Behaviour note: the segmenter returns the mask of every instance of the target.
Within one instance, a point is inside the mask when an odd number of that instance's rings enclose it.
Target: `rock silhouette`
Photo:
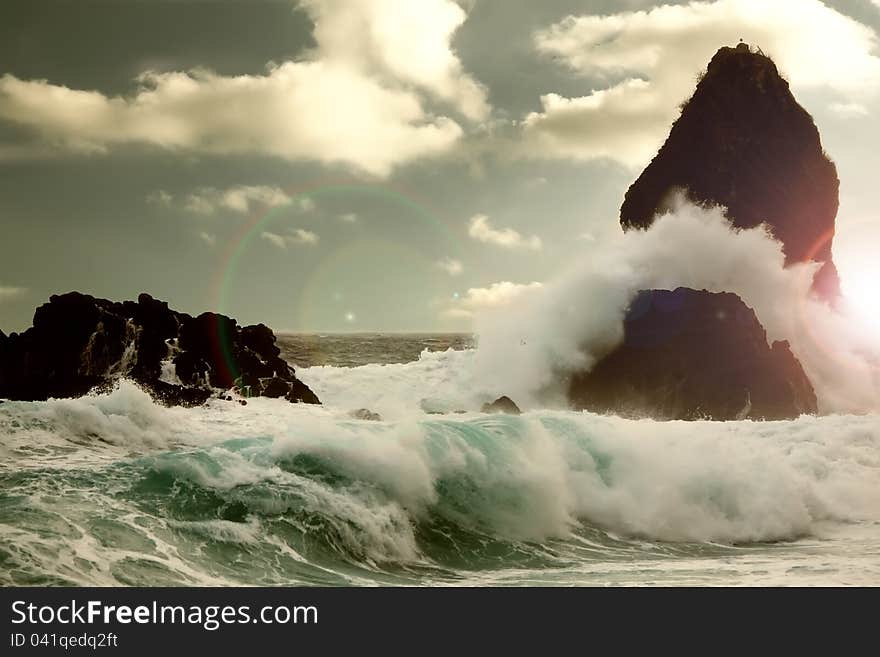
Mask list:
[[[280,356],[273,332],[264,325],[240,327],[234,319],[219,314],[207,312],[195,317],[169,309],[167,303],[142,293],[135,301],[114,302],[75,292],[52,296],[49,301],[36,309],[32,327],[21,333],[0,337],[0,397],[18,400],[40,400],[84,395],[97,386],[108,385],[121,376],[134,380],[164,404],[191,406],[203,403],[210,397],[234,388],[244,396],[283,397],[292,402],[321,403],[312,391],[295,377],[295,372]]]
[[[482,413],[502,413],[516,415],[520,415],[521,412],[518,406],[507,396],[503,396],[490,403],[486,403],[482,405],[481,410]]]
[[[816,396],[809,380],[785,340],[768,344],[766,333],[753,311],[737,295],[679,288],[673,291],[657,290],[641,291],[632,303],[625,319],[623,343],[602,360],[590,372],[574,375],[569,386],[569,399],[574,408],[633,417],[650,417],[658,419],[789,419],[817,412]]]
[[[664,210],[678,188],[695,202],[724,205],[734,226],[747,229],[765,223],[782,243],[788,264],[813,260],[823,265],[814,280],[814,291],[831,301],[839,296],[839,280],[830,254],[838,205],[839,182],[835,166],[823,150],[818,130],[808,112],[799,105],[771,58],[741,43],[736,47],[723,47],[715,54],[690,100],[685,104],[662,148],[626,193],[619,217],[624,229],[649,227],[657,213]]]

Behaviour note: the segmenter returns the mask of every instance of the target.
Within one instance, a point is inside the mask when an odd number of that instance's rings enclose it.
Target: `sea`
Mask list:
[[[322,406],[294,405],[282,400],[250,399],[246,405],[217,399],[193,409],[163,407],[127,379],[105,392],[76,399],[0,403],[0,585],[102,585],[539,586],[729,586],[880,585],[880,418],[876,415],[807,417],[785,422],[654,422],[549,408],[526,408],[521,416],[482,414],[473,395],[474,339],[468,335],[280,335],[282,354],[323,401]]]

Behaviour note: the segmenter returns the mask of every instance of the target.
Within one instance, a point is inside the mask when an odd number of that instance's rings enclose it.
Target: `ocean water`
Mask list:
[[[0,583],[7,585],[668,585],[880,585],[880,416],[804,417],[792,422],[653,422],[535,407],[518,416],[480,415],[472,364],[474,353],[468,336],[360,336],[282,336],[282,351],[325,404],[320,407],[290,404],[282,400],[252,399],[247,406],[217,400],[197,409],[164,408],[127,380],[108,393],[69,400],[0,403]],[[379,413],[383,421],[356,420],[350,412],[363,407]]]

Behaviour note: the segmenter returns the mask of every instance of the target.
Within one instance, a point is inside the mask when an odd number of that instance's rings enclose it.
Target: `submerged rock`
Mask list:
[[[294,369],[280,358],[274,335],[265,325],[239,327],[235,319],[216,313],[204,313],[195,317],[169,309],[168,304],[141,293],[137,301],[114,302],[75,292],[53,296],[35,311],[33,326],[22,333],[0,339],[0,397],[21,400],[42,400],[52,397],[76,397],[123,376],[134,380],[165,405],[197,406],[218,393],[234,389],[244,396],[283,397],[291,402],[320,403],[312,391],[295,377]]]
[[[503,396],[490,403],[486,403],[482,405],[481,410],[482,413],[503,413],[515,415],[522,414],[519,408],[508,396]]]
[[[809,380],[785,340],[768,345],[766,333],[753,311],[737,295],[679,288],[674,291],[656,290],[642,291],[633,301],[625,318],[623,343],[596,364],[591,371],[573,376],[569,386],[569,400],[573,408],[633,417],[650,417],[660,419],[789,419],[817,412],[817,399]]]
[[[370,410],[365,408],[361,408],[350,412],[350,416],[355,419],[365,420],[370,421],[382,421],[381,415]]]
[[[695,202],[724,205],[734,227],[749,228],[765,223],[783,245],[787,264],[812,260],[823,264],[814,281],[814,290],[830,301],[839,296],[839,282],[831,251],[838,205],[839,182],[835,166],[824,152],[819,133],[810,115],[797,102],[771,59],[759,52],[752,52],[745,43],[734,48],[722,47],[712,59],[692,98],[685,104],[668,137],[654,159],[630,187],[621,208],[620,221],[624,229],[649,227],[657,214],[665,210],[675,191],[681,188]]]

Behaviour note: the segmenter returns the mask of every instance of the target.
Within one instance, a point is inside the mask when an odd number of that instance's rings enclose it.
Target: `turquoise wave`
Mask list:
[[[267,399],[244,408],[229,404],[201,409],[164,409],[130,390],[90,399],[0,405],[0,584],[203,585],[499,584],[648,583],[708,570],[723,578],[730,559],[801,556],[805,546],[835,528],[865,528],[873,542],[880,527],[880,420],[876,416],[813,418],[781,423],[658,423],[557,411],[532,412],[517,417],[470,414],[441,417],[419,415],[397,422],[358,421],[326,409],[304,409]]]

